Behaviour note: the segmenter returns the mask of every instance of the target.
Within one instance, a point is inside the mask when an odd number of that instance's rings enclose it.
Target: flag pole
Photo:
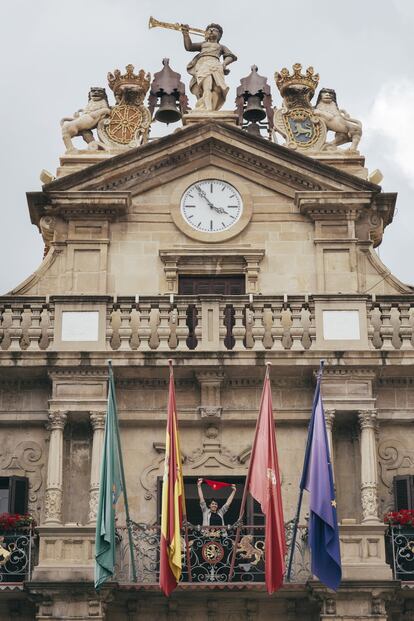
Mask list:
[[[188,581],[192,583],[192,571],[190,549],[189,544],[187,515],[185,497],[184,489],[183,488],[184,497],[184,501],[182,509],[183,511],[184,533],[184,538],[186,549],[186,559],[187,565]],[[173,359],[168,360],[170,374],[173,374]],[[180,451],[180,460],[181,458],[181,449]],[[178,420],[177,422],[177,430],[178,428]]]
[[[251,470],[250,465],[253,461],[256,449],[257,439],[257,430],[259,423],[259,415],[256,422],[256,430],[254,440],[254,442],[250,456],[248,473],[247,473],[239,515],[239,517],[236,523],[237,527],[234,546],[230,568],[229,573],[229,581],[231,581],[234,573],[235,562],[236,558],[237,548],[240,539],[242,520],[244,515],[251,475]],[[270,370],[271,362],[266,362],[266,366],[265,381],[270,375]]]
[[[120,438],[117,408],[115,408],[116,418],[116,430],[118,449],[119,463],[122,482],[124,501],[126,520],[130,553],[133,582],[137,582],[137,576],[135,560],[133,548],[133,542],[131,522],[129,511],[129,507],[126,487],[123,461]],[[113,379],[112,360],[108,360],[110,380]]]
[[[294,520],[294,528],[291,543],[289,558],[288,569],[286,577],[286,581],[290,582],[291,578],[291,574],[295,547],[300,516],[301,509],[303,498],[303,488],[301,485],[296,514]],[[304,461],[303,471],[304,471],[311,440],[311,434],[308,433],[307,444],[305,452]],[[317,378],[317,382],[320,383],[323,371],[324,364],[324,360],[320,360],[320,366]],[[314,408],[312,408],[312,415],[313,417]],[[310,421],[309,426],[310,427],[312,421]],[[303,472],[302,475],[303,478]]]

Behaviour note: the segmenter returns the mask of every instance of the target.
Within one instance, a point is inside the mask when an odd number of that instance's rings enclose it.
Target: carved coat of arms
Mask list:
[[[314,94],[319,81],[319,75],[314,73],[313,67],[309,67],[303,75],[302,66],[298,63],[293,66],[292,74],[285,68],[275,74],[276,83],[283,98],[284,103],[282,108],[275,109],[274,120],[274,129],[286,139],[286,146],[303,150],[320,150],[326,141],[326,125],[315,112],[310,102]]]
[[[133,65],[129,64],[126,68],[126,73],[122,74],[118,69],[113,72],[108,73],[108,83],[115,96],[116,104],[111,110],[110,114],[99,122],[97,129],[100,141],[108,146],[115,147],[123,146],[134,147],[147,141],[151,120],[151,112],[142,104],[149,88],[151,76],[142,69],[135,75]]]

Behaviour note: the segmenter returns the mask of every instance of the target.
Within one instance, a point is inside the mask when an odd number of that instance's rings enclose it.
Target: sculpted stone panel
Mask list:
[[[392,510],[394,508],[393,487],[393,480],[396,475],[414,475],[414,436],[408,431],[406,427],[399,428],[394,428],[387,433],[388,437],[380,440],[378,450],[380,479],[379,500],[382,513]]]
[[[22,441],[12,448],[7,444],[3,444],[0,448],[0,474],[3,476],[26,476],[29,480],[29,512],[39,521],[41,505],[40,500],[44,482],[44,468],[45,462],[44,447],[40,443],[33,441]]]
[[[198,474],[200,470],[211,469],[220,472],[220,476],[225,476],[227,470],[231,474],[238,474],[245,471],[250,453],[249,449],[242,450],[239,454],[235,454],[222,445],[219,428],[215,424],[210,424],[204,431],[204,436],[200,446],[187,454],[182,450],[184,466],[184,475],[190,475]],[[157,452],[157,456],[143,470],[140,476],[140,483],[145,492],[145,499],[150,500],[156,497],[157,486],[157,478],[163,474],[165,449],[165,443],[153,443],[153,449]]]

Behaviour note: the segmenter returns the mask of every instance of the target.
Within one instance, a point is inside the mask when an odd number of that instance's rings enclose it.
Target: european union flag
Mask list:
[[[324,584],[332,589],[337,590],[341,581],[341,566],[339,536],[332,469],[321,394],[320,391],[321,371],[318,378],[313,404],[311,420],[310,420],[303,472],[300,486],[302,490],[306,489],[310,494],[309,544],[311,551],[311,563],[312,573],[318,577]]]

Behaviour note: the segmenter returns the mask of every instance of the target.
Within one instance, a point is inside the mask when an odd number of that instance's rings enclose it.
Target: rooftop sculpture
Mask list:
[[[190,84],[190,90],[198,99],[194,110],[211,112],[220,110],[225,102],[228,91],[224,78],[229,72],[228,65],[238,59],[227,47],[220,43],[223,33],[222,27],[216,23],[209,24],[205,30],[190,27],[186,24],[174,24],[166,22],[161,22],[151,17],[149,23],[149,27],[162,27],[182,31],[185,50],[198,53],[187,66],[187,71],[192,77]],[[190,32],[204,37],[204,42],[200,43],[193,42],[190,36]],[[224,62],[219,62],[222,57]]]
[[[182,120],[184,125],[215,117],[225,122],[237,123],[244,131],[265,138],[262,129],[267,130],[269,139],[278,143],[278,135],[283,137],[285,146],[311,155],[326,152],[343,156],[356,154],[362,134],[362,123],[338,107],[335,90],[328,88],[320,89],[315,106],[311,103],[319,83],[319,75],[309,66],[304,72],[300,63],[293,64],[292,72],[285,68],[275,73],[276,84],[282,98],[282,105],[272,109],[272,97],[267,78],[259,75],[255,64],[248,76],[242,79],[237,91],[236,104],[237,109],[218,112],[224,104],[229,90],[224,76],[229,73],[228,66],[238,59],[221,41],[223,30],[219,24],[210,23],[205,30],[178,23],[161,22],[151,17],[149,27],[161,27],[182,32],[185,50],[197,53],[187,66],[191,79],[189,87],[196,100],[194,108],[190,108],[181,75],[170,68],[168,59],[163,59],[163,69],[155,74],[152,83],[150,74],[141,69],[136,75],[132,64],[127,65],[124,74],[118,69],[108,75],[108,84],[115,96],[115,105],[110,107],[104,87],[90,88],[88,105],[61,121],[62,137],[68,154],[76,152],[72,139],[80,135],[87,144],[87,149],[114,152],[144,144],[148,141],[151,123],[157,121],[168,124]],[[190,33],[204,38],[203,42],[193,42]],[[327,140],[328,131],[334,133],[333,139]],[[337,148],[348,143],[350,148],[341,150]],[[148,107],[143,103],[149,90]]]
[[[283,100],[283,106],[279,109],[275,108],[274,119],[274,129],[286,139],[286,147],[311,151],[334,150],[341,145],[351,141],[349,152],[356,152],[362,133],[362,124],[358,120],[351,118],[347,112],[338,108],[335,91],[331,89],[321,89],[315,108],[310,104],[319,82],[319,74],[315,73],[313,67],[308,67],[306,73],[302,73],[302,64],[295,63],[291,74],[287,68],[275,73],[275,81]],[[334,131],[335,137],[331,142],[327,142],[326,137],[327,131]]]

